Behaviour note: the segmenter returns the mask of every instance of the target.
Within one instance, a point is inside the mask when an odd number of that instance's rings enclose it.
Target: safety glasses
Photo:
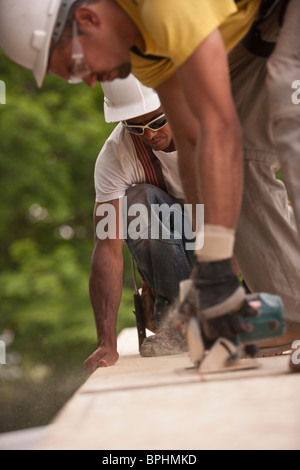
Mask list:
[[[128,131],[133,134],[139,135],[143,135],[145,131],[145,129],[149,129],[152,131],[158,131],[164,127],[168,122],[165,116],[165,114],[162,114],[149,122],[145,125],[138,125],[128,124],[127,121],[123,121],[122,124],[124,128]]]
[[[68,81],[71,84],[77,84],[82,83],[84,79],[87,75],[91,74],[91,71],[85,60],[85,57],[82,46],[79,40],[77,21],[75,19],[73,23],[72,52],[71,59],[72,60],[70,70],[70,77]]]

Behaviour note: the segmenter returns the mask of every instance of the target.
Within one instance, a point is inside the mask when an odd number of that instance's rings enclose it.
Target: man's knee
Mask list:
[[[144,183],[142,184],[138,184],[129,188],[126,192],[127,200],[127,204],[129,208],[132,204],[138,203],[147,206],[151,206],[151,204],[156,203],[160,200],[167,196],[160,188],[150,184]]]

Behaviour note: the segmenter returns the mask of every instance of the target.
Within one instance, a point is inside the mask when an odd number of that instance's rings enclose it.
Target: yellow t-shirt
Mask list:
[[[260,4],[262,0],[241,0],[237,3],[233,0],[116,0],[136,24],[140,31],[142,39],[135,45],[143,55],[159,56],[160,60],[152,58],[144,58],[135,53],[131,53],[132,70],[135,75],[144,85],[155,88],[169,78],[176,70],[216,28],[220,28],[227,50],[229,50],[245,36],[253,22]]]

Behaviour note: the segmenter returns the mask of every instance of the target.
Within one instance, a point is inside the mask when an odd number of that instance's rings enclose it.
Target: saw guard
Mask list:
[[[260,366],[257,360],[251,359],[241,358],[239,349],[229,340],[225,338],[218,338],[218,339],[207,353],[206,355],[200,364],[198,370],[199,373],[214,373],[230,371],[234,371],[250,369],[256,369]]]

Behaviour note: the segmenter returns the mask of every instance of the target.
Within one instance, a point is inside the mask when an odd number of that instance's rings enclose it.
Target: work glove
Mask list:
[[[257,317],[258,311],[251,307],[246,298],[246,294],[245,290],[238,279],[233,269],[231,259],[221,261],[201,263],[197,262],[192,272],[189,282],[189,289],[180,303],[179,309],[182,325],[192,316],[196,316],[199,320],[204,341],[208,347],[219,337],[223,337],[231,339],[242,333],[249,333],[253,328],[251,324],[245,322],[244,317]]]

